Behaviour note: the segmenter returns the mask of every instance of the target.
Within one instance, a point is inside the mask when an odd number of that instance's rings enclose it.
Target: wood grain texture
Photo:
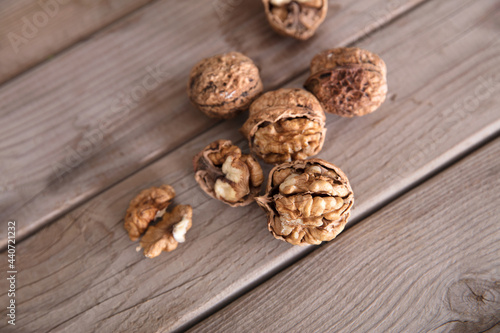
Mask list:
[[[245,295],[193,328],[190,332],[445,332],[500,332],[500,231],[498,220],[500,213],[500,138],[491,144],[456,164],[342,234],[336,241],[326,245]]]
[[[243,140],[236,130],[245,120],[241,117],[216,126],[44,228],[21,244],[18,249],[19,287],[17,329],[44,331],[132,331],[138,327],[146,331],[169,331],[190,323],[308,249],[274,240],[267,230],[264,214],[255,205],[235,210],[208,197],[199,188],[193,178],[191,158],[208,143],[218,138],[226,138],[242,144]],[[481,90],[475,95],[481,79],[489,80],[500,68],[497,39],[499,10],[495,0],[467,1],[446,0],[429,2],[358,44],[380,54],[388,62],[391,97],[377,112],[359,119],[341,119],[329,115],[327,141],[320,157],[335,163],[347,173],[356,196],[356,203],[353,213],[355,219],[371,210],[500,130],[499,95]],[[141,189],[162,183],[172,184],[178,193],[175,203],[190,204],[194,207],[194,222],[185,242],[175,251],[150,260],[133,251],[138,244],[130,242],[123,228],[123,217],[129,201]],[[457,108],[469,98],[477,98],[477,106],[472,109]],[[298,86],[306,77],[300,77],[293,85]],[[6,302],[6,295],[0,295],[0,304]],[[0,270],[5,268],[5,262],[0,262]],[[0,280],[0,289],[6,283]]]
[[[366,0],[354,2],[347,0],[332,1],[328,18],[313,39],[305,43],[277,36],[268,25],[260,1],[227,0],[191,1],[158,1],[136,12],[61,55],[0,88],[0,123],[7,124],[0,134],[0,220],[15,219],[20,220],[19,238],[129,175],[215,124],[189,104],[185,91],[190,68],[203,57],[226,51],[235,50],[246,53],[260,66],[265,88],[274,87],[305,70],[314,53],[322,49],[351,42],[423,0],[402,0],[390,6],[383,0]],[[5,246],[5,230],[0,230],[0,245]]]
[[[153,0],[42,0],[38,1],[22,0],[2,0],[0,6],[0,84],[42,61],[49,59],[55,54],[77,42],[81,41],[96,31]]]

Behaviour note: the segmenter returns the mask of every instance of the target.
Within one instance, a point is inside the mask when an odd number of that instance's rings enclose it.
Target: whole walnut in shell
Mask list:
[[[315,56],[310,65],[311,75],[304,84],[305,88],[313,93],[322,104],[326,112],[345,117],[360,116],[373,112],[385,101],[387,92],[386,66],[383,60],[375,54],[358,48],[338,48],[325,51]]]
[[[261,94],[263,88],[258,69],[251,59],[240,53],[236,52],[231,52],[226,54],[218,55],[204,59],[194,66],[191,71],[188,84],[188,94],[191,102],[207,115],[212,118],[225,119],[231,118],[241,111],[247,109],[254,99]]]
[[[253,202],[254,196],[258,195],[263,181],[263,173],[260,165],[251,155],[243,154],[240,149],[228,140],[218,140],[205,147],[202,151],[195,156],[193,161],[195,172],[195,179],[203,190],[211,196],[233,207],[247,205]]]
[[[323,241],[329,241],[336,237],[344,228],[350,215],[350,210],[354,202],[353,193],[346,175],[337,166],[320,159],[311,159],[281,164],[272,169],[269,176],[265,195],[254,199],[265,210],[268,216],[268,228],[275,238],[285,241],[294,245],[319,244]]]
[[[309,157],[319,153],[323,145],[326,133],[325,122],[325,115],[322,107],[318,100],[310,93],[302,89],[293,89],[286,88],[268,92],[259,97],[250,107],[248,119],[240,130],[248,140],[251,151],[267,163],[276,164]]]
[[[134,241],[138,239],[146,230],[149,224],[157,217],[162,214],[174,198],[175,196],[175,191],[171,185],[163,185],[159,187],[154,187],[141,191],[129,204],[124,221],[124,227],[127,231],[131,240]]]
[[[280,34],[292,37],[301,40],[305,40],[312,37],[318,27],[324,20],[326,16],[328,8],[328,0],[263,0],[264,5],[267,18],[272,28]]]

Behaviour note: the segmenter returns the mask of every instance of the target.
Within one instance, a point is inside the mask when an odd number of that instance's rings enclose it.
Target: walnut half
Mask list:
[[[311,159],[281,164],[271,170],[269,177],[265,195],[254,199],[265,210],[268,216],[268,228],[275,238],[285,241],[294,245],[319,244],[323,241],[329,241],[336,237],[344,228],[350,214],[350,210],[354,202],[353,193],[346,175],[337,166],[320,159]]]
[[[325,122],[325,115],[322,107],[318,100],[310,93],[302,89],[279,89],[279,90],[267,92],[260,97],[250,106],[248,119],[240,130],[248,140],[251,151],[267,163],[276,164],[309,157],[319,153],[323,145],[326,133]]]
[[[383,60],[375,54],[358,48],[338,48],[325,51],[315,56],[310,65],[311,75],[304,84],[305,88],[313,93],[322,104],[326,112],[333,113],[345,117],[361,116],[375,111],[385,100],[387,92],[386,66]]]
[[[185,242],[185,235],[192,225],[192,208],[188,205],[178,205],[170,212],[164,214],[161,221],[157,224],[149,227],[145,234],[140,241],[140,247],[144,248],[144,255],[149,258],[153,258],[161,254],[162,251],[170,252],[176,249],[179,243]]]
[[[248,205],[253,201],[254,196],[260,192],[261,185],[263,181],[263,172],[258,162],[250,155],[242,154],[241,150],[229,140],[218,140],[205,147],[200,153],[196,155],[193,161],[195,172],[195,179],[203,190],[211,196],[233,207]]]
[[[131,240],[134,241],[138,239],[146,230],[150,222],[163,213],[175,196],[175,191],[171,185],[163,185],[159,187],[154,187],[141,191],[129,204],[124,221],[124,227],[127,231]]]
[[[305,40],[312,37],[318,27],[324,20],[326,16],[328,8],[328,0],[263,0],[266,15],[271,26],[274,30],[283,35],[289,36],[301,40]]]

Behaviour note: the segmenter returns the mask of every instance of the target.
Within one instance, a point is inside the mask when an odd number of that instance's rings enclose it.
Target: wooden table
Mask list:
[[[278,36],[268,27],[260,0],[175,1],[149,0],[55,1],[3,0],[0,4],[0,168],[1,261],[0,303],[3,310],[0,332],[160,332],[189,330],[195,332],[500,332],[500,0],[330,0],[328,17],[314,38],[304,43]],[[348,227],[337,239],[321,246],[294,247],[274,239],[267,230],[265,214],[255,205],[234,209],[206,196],[194,182],[191,159],[200,149],[215,139],[226,138],[244,146],[244,140],[237,130],[245,120],[245,115],[223,123],[208,119],[188,103],[185,88],[190,68],[203,57],[234,50],[247,54],[259,65],[266,90],[303,85],[311,57],[322,49],[348,45],[359,46],[380,54],[388,66],[389,96],[383,106],[373,114],[353,120],[327,115],[327,140],[319,157],[339,165],[348,175],[357,200]],[[194,210],[193,227],[177,250],[154,259],[145,259],[123,229],[123,216],[130,200],[142,189],[165,183],[173,185],[178,193],[174,203],[191,204]],[[4,312],[10,301],[7,262],[8,221],[16,221],[16,326],[8,325]]]

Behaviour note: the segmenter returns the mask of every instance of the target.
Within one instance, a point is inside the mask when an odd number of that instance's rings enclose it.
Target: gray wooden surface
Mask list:
[[[84,40],[107,25],[148,3],[155,0],[46,0],[42,1],[20,0],[1,0],[0,5],[0,54],[0,84],[41,62],[51,59],[56,54],[62,50]]]
[[[500,13],[499,0],[433,0],[422,1],[330,1],[330,13],[316,38],[304,44],[276,36],[268,27],[258,2],[242,2],[221,16],[216,2],[201,3],[193,7],[192,2],[157,1],[137,11],[48,62],[0,87],[0,120],[8,125],[0,135],[1,219],[17,219],[20,237],[37,231],[18,245],[17,254],[19,274],[18,330],[27,332],[66,331],[169,331],[191,327],[208,316],[206,325],[230,325],[231,319],[220,319],[232,305],[217,314],[218,309],[241,295],[289,265],[292,269],[336,244],[337,240],[318,250],[312,247],[294,247],[273,239],[266,229],[266,218],[256,205],[233,209],[204,195],[193,179],[191,159],[203,146],[216,139],[230,139],[244,147],[244,140],[237,131],[246,116],[217,124],[190,107],[183,90],[189,69],[200,57],[234,49],[248,53],[260,65],[266,89],[284,86],[300,87],[306,77],[307,65],[312,55],[322,49],[350,43],[379,53],[388,65],[389,98],[380,110],[368,116],[351,120],[327,116],[327,140],[319,157],[335,163],[347,173],[357,197],[350,226],[360,222],[360,226],[347,231],[345,237],[364,226],[363,218],[500,133],[500,58],[499,27]],[[150,260],[137,253],[122,226],[127,203],[142,189],[164,183],[173,185],[178,194],[175,204],[191,204],[194,209],[193,228],[187,233],[187,241],[175,251]],[[148,67],[160,64],[169,76],[123,114],[110,110],[119,94],[130,94],[148,74]],[[105,121],[110,127],[84,157],[59,178],[53,167],[64,162],[89,133],[99,128]],[[299,303],[289,302],[293,313],[309,311]],[[483,160],[483,168],[495,168],[495,157]],[[463,196],[456,191],[447,194],[461,203]],[[481,233],[469,237],[481,246]],[[365,35],[382,23],[388,24],[371,34]],[[383,297],[388,284],[375,292]],[[0,261],[0,269],[6,271],[7,261]],[[6,295],[0,293],[0,305],[7,301]],[[0,322],[0,331],[7,330],[6,322]],[[0,280],[0,289],[6,289],[6,280]],[[164,20],[167,12],[176,20]],[[380,214],[396,214],[384,208]],[[7,230],[0,230],[4,243]],[[448,282],[443,274],[442,286]]]
[[[436,176],[345,232],[335,241],[323,246],[312,254],[253,290],[193,328],[191,332],[465,332],[500,332],[500,230],[499,225],[500,207],[498,203],[500,199],[500,138]]]
[[[61,55],[0,88],[0,123],[9,125],[0,132],[0,219],[16,218],[23,221],[18,232],[20,238],[109,187],[210,128],[214,123],[189,104],[185,91],[190,68],[202,58],[221,52],[237,50],[253,58],[260,68],[265,88],[271,89],[305,72],[312,56],[320,50],[350,43],[423,0],[400,0],[388,7],[385,0],[367,0],[354,2],[347,0],[332,1],[328,17],[313,40],[303,43],[277,36],[268,26],[260,1],[248,0],[214,0],[201,2],[191,1],[157,1],[94,35]],[[5,230],[0,230],[0,245],[5,246]]]

